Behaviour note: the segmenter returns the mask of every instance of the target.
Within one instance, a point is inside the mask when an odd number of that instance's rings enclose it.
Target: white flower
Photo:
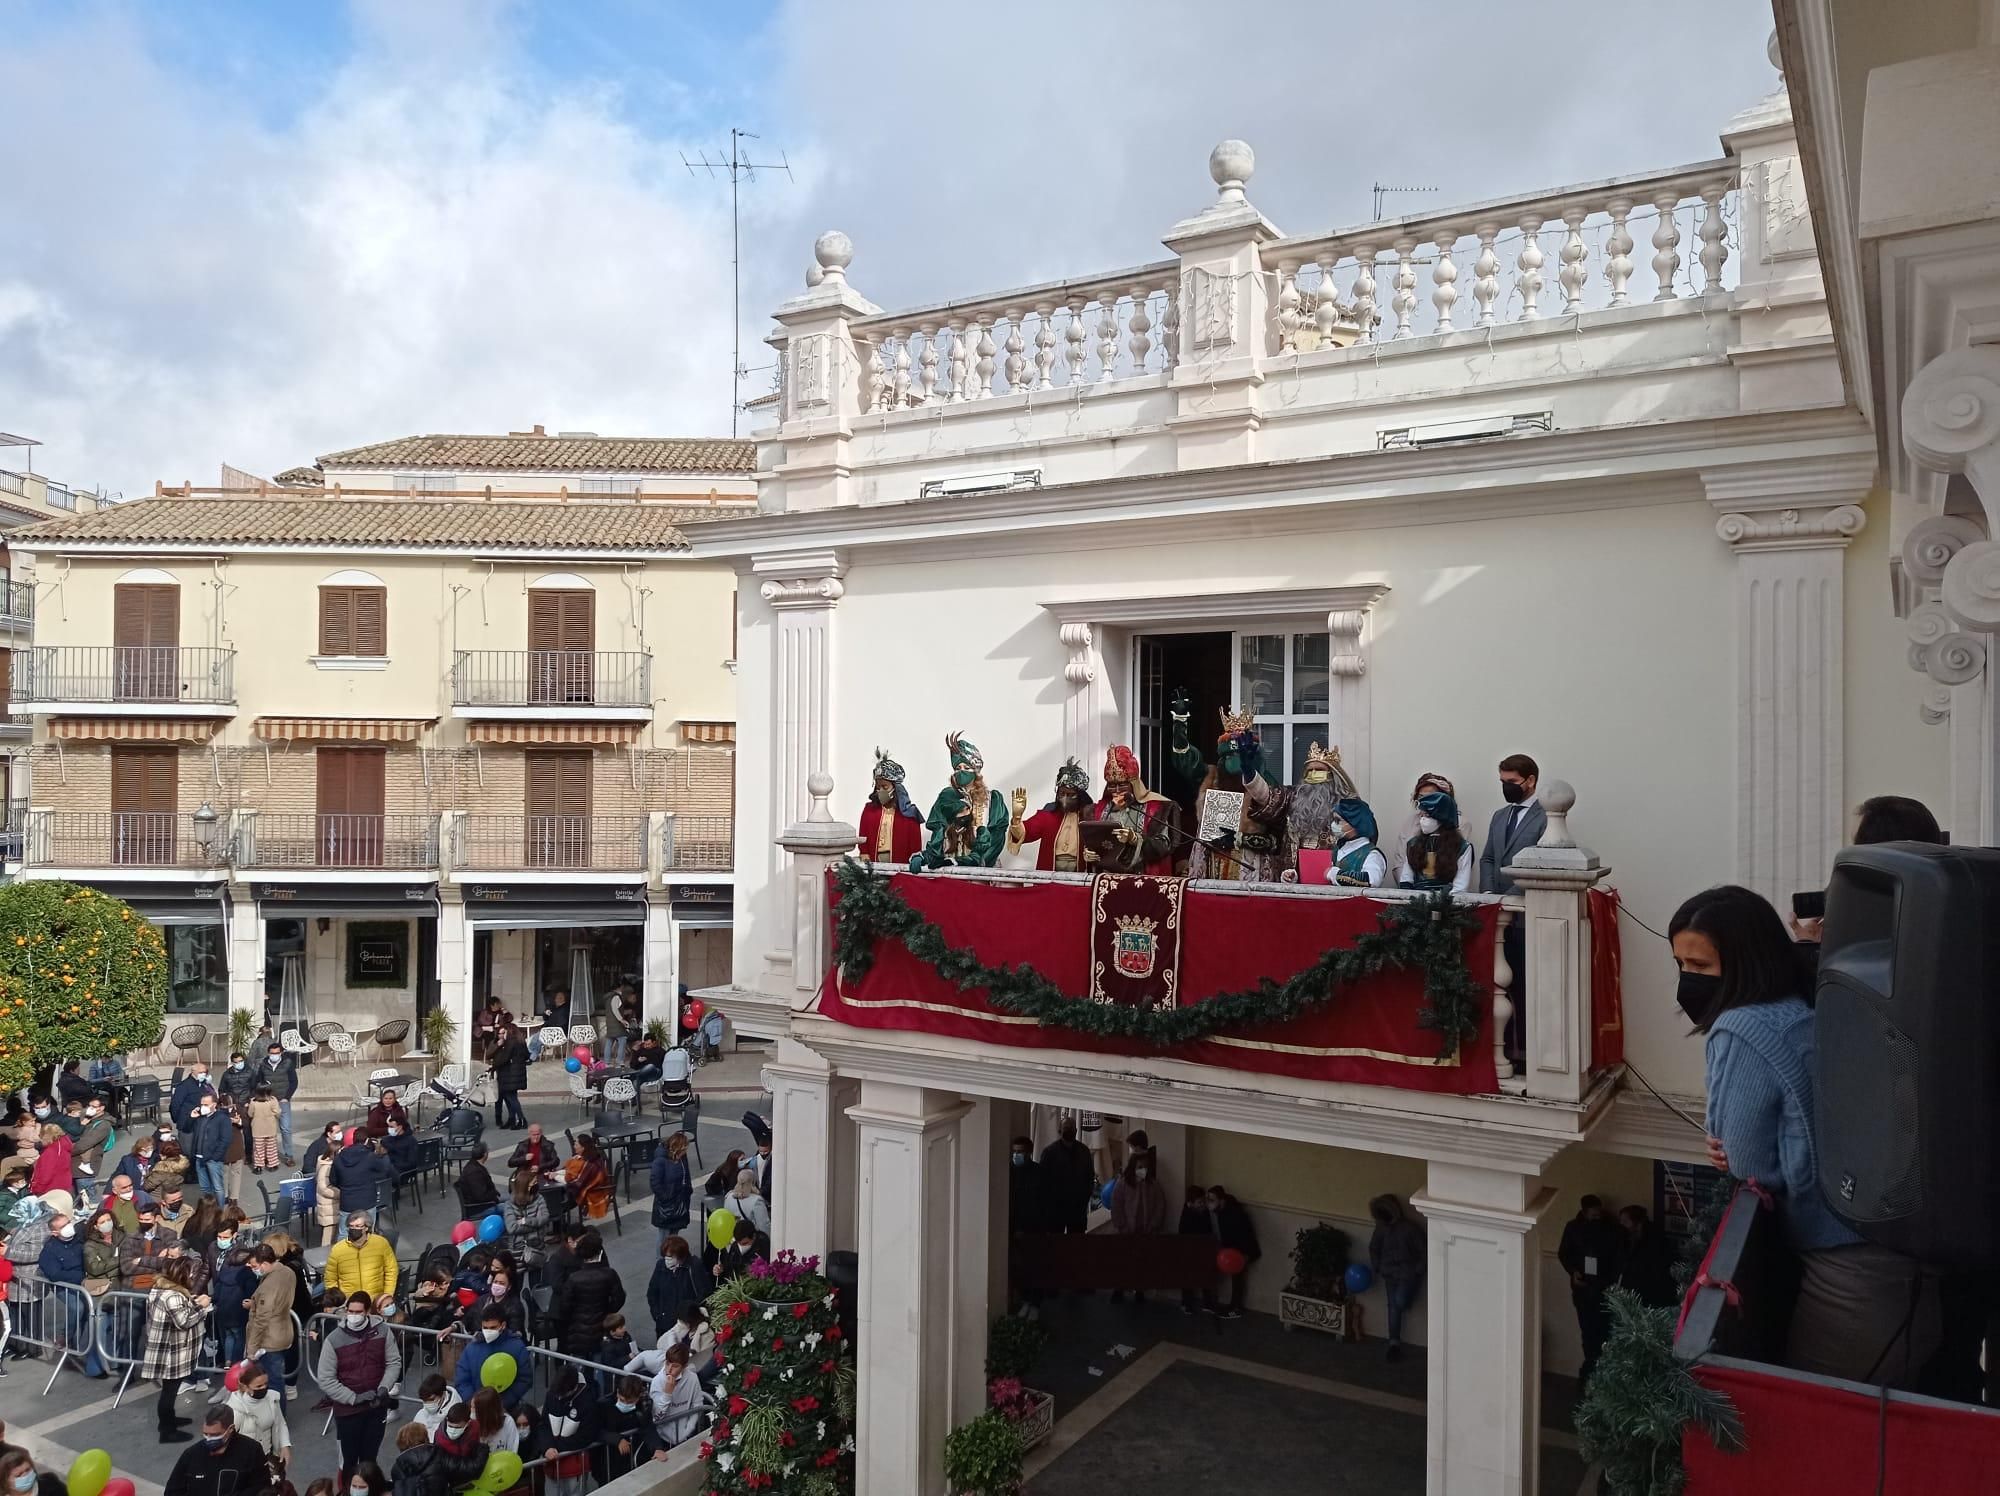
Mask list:
[[[789,1381],[793,1379],[794,1371],[788,1368],[782,1374],[782,1380]]]
[[[765,1309],[762,1318],[766,1320],[774,1320],[777,1316],[777,1311],[775,1307]]]
[[[834,1308],[836,1303],[836,1294],[831,1292],[823,1298],[822,1302],[826,1308],[830,1310]]]
[[[742,1345],[747,1346],[753,1343],[753,1337],[746,1332],[740,1335],[739,1340]]]
[[[817,1437],[823,1440],[827,1431],[827,1424],[823,1421],[818,1421],[816,1426],[817,1430]]]
[[[815,1331],[809,1333],[801,1338],[801,1342],[809,1349],[816,1349],[823,1337],[820,1332]]]
[[[718,1468],[727,1473],[733,1468],[735,1461],[735,1456],[728,1452],[720,1452],[715,1457]]]

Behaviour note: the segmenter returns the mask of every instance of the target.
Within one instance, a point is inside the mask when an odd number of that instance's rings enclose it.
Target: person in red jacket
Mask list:
[[[1108,750],[1104,773],[1106,793],[1093,809],[1094,819],[1128,822],[1132,837],[1121,836],[1112,854],[1096,867],[1099,871],[1172,876],[1176,847],[1182,838],[1178,805],[1163,795],[1148,789],[1141,778],[1138,758],[1128,745],[1114,745]]]
[[[901,870],[923,848],[925,832],[924,819],[904,787],[905,769],[877,747],[877,760],[873,769],[873,791],[860,816],[857,849],[861,858],[871,863],[887,862]]]
[[[1010,851],[1030,842],[1038,844],[1036,867],[1042,871],[1076,872],[1084,870],[1079,826],[1092,810],[1087,773],[1073,756],[1057,770],[1054,799],[1025,820],[1026,790],[1016,789],[1013,795],[1013,817],[1009,838]]]

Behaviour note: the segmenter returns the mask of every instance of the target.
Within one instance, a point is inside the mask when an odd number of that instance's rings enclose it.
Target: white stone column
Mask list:
[[[475,934],[467,921],[463,902],[453,897],[441,900],[437,923],[437,966],[440,1006],[456,1024],[450,1054],[438,1057],[440,1062],[471,1063],[474,966],[472,944]]]
[[[1588,891],[1609,873],[1594,853],[1574,842],[1567,821],[1576,798],[1573,788],[1561,779],[1544,779],[1538,794],[1547,815],[1547,826],[1538,844],[1517,855],[1508,870],[1526,903],[1522,914],[1526,968],[1521,991],[1525,1008],[1525,1094],[1565,1102],[1580,1101],[1589,1085],[1594,1023],[1592,1008],[1592,936],[1588,913]]]
[[[846,1112],[860,1101],[860,1082],[839,1077],[828,1062],[808,1047],[788,1037],[779,1039],[773,1059],[763,1067],[763,1083],[772,1096],[774,1147],[773,1247],[824,1258],[830,1251],[854,1248],[857,1177],[856,1129]]]
[[[1793,890],[1823,886],[1845,834],[1843,552],[1867,520],[1859,505],[1873,486],[1876,462],[1870,452],[1703,472],[1707,496],[1720,513],[1716,531],[1736,556],[1737,879],[1781,905]]]
[[[955,1324],[961,1328],[954,1341],[953,1394],[949,1425],[953,1427],[986,1410],[985,1327],[1006,1305],[1004,1276],[1007,1247],[1007,1179],[1009,1133],[1004,1126],[1003,1105],[988,1098],[976,1098],[959,1124],[958,1225],[954,1268]],[[997,1300],[992,1294],[992,1275],[997,1261],[1002,1286]]]
[[[867,1080],[850,1115],[858,1125],[860,1163],[857,1496],[943,1496],[942,1445],[960,1403],[960,1337],[983,1334],[984,1326],[963,1324],[958,1286],[961,1239],[961,1120],[973,1109],[957,1095]]]
[[[773,610],[771,786],[772,825],[781,829],[805,818],[808,807],[806,791],[810,777],[829,772],[831,733],[831,678],[834,608],[843,594],[844,557],[836,551],[758,557],[752,564],[753,574],[761,578],[760,594]],[[780,898],[777,936],[765,959],[780,972],[772,977],[779,982],[790,955],[789,903]],[[769,853],[772,883],[784,882],[788,860],[780,847]],[[743,972],[738,979],[749,982],[752,975]]]
[[[265,1005],[265,971],[266,925],[259,906],[247,887],[239,885],[235,891],[240,897],[232,898],[228,924],[228,981],[231,1009],[249,1010],[255,1017],[253,1028],[262,1025]]]
[[[681,1037],[678,965],[679,931],[668,899],[663,896],[649,898],[645,922],[642,957],[643,1004],[648,1021],[656,1019],[666,1023],[674,1041]]]
[[[1426,1286],[1427,1376],[1427,1496],[1533,1496],[1538,1490],[1541,1352],[1539,1220],[1553,1195],[1535,1176],[1431,1161],[1425,1188],[1411,1199],[1427,1219],[1429,1262]]]

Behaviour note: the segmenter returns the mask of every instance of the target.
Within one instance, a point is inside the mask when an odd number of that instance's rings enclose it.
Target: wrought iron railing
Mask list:
[[[687,816],[675,814],[665,818],[663,829],[662,865],[666,870],[689,871],[727,871],[733,866],[733,818],[726,816]]]
[[[214,647],[115,646],[35,646],[13,653],[12,695],[16,701],[67,703],[111,702],[226,705],[235,702],[233,670],[236,651]]]
[[[35,587],[33,581],[6,579],[0,579],[0,621],[15,623],[31,623],[34,616]]]
[[[474,870],[510,870],[533,869],[610,872],[643,872],[646,867],[646,818],[642,816],[516,816],[472,814],[460,821],[453,849],[453,867]]]
[[[239,866],[262,868],[350,868],[431,869],[437,866],[438,822],[435,815],[404,813],[376,815],[339,813],[291,814],[260,814],[248,818],[237,856]]]
[[[651,706],[650,654],[642,652],[603,652],[568,650],[474,650],[455,653],[452,668],[452,701],[458,707],[592,706],[641,708]]]
[[[25,858],[30,865],[68,867],[162,867],[209,868],[227,865],[231,844],[226,821],[173,812],[79,812],[43,810],[28,813]]]

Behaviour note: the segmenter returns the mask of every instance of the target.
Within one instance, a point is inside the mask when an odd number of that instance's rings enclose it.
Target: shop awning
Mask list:
[[[308,918],[434,918],[438,913],[436,883],[389,884],[293,883],[269,882],[252,885],[259,913],[265,919]]]
[[[99,885],[100,890],[120,899],[150,923],[160,926],[177,925],[219,925],[225,922],[229,906],[223,899],[221,885],[216,885],[212,893],[163,893],[157,885]]]
[[[528,896],[518,900],[465,900],[465,913],[469,922],[491,929],[554,929],[605,926],[643,926],[647,916],[646,902],[603,898],[587,901],[554,900]]]
[[[373,719],[298,717],[259,717],[252,722],[254,735],[268,741],[399,743],[416,742],[434,723],[434,719]]]
[[[97,741],[207,743],[220,723],[214,719],[197,719],[94,717],[57,717],[50,719],[49,733],[52,738],[74,741]]]
[[[681,737],[686,743],[732,745],[736,742],[736,724],[732,721],[721,721],[682,719],[679,725]]]
[[[581,722],[502,721],[468,723],[467,742],[474,744],[528,744],[627,745],[637,741],[645,724],[589,721]]]

